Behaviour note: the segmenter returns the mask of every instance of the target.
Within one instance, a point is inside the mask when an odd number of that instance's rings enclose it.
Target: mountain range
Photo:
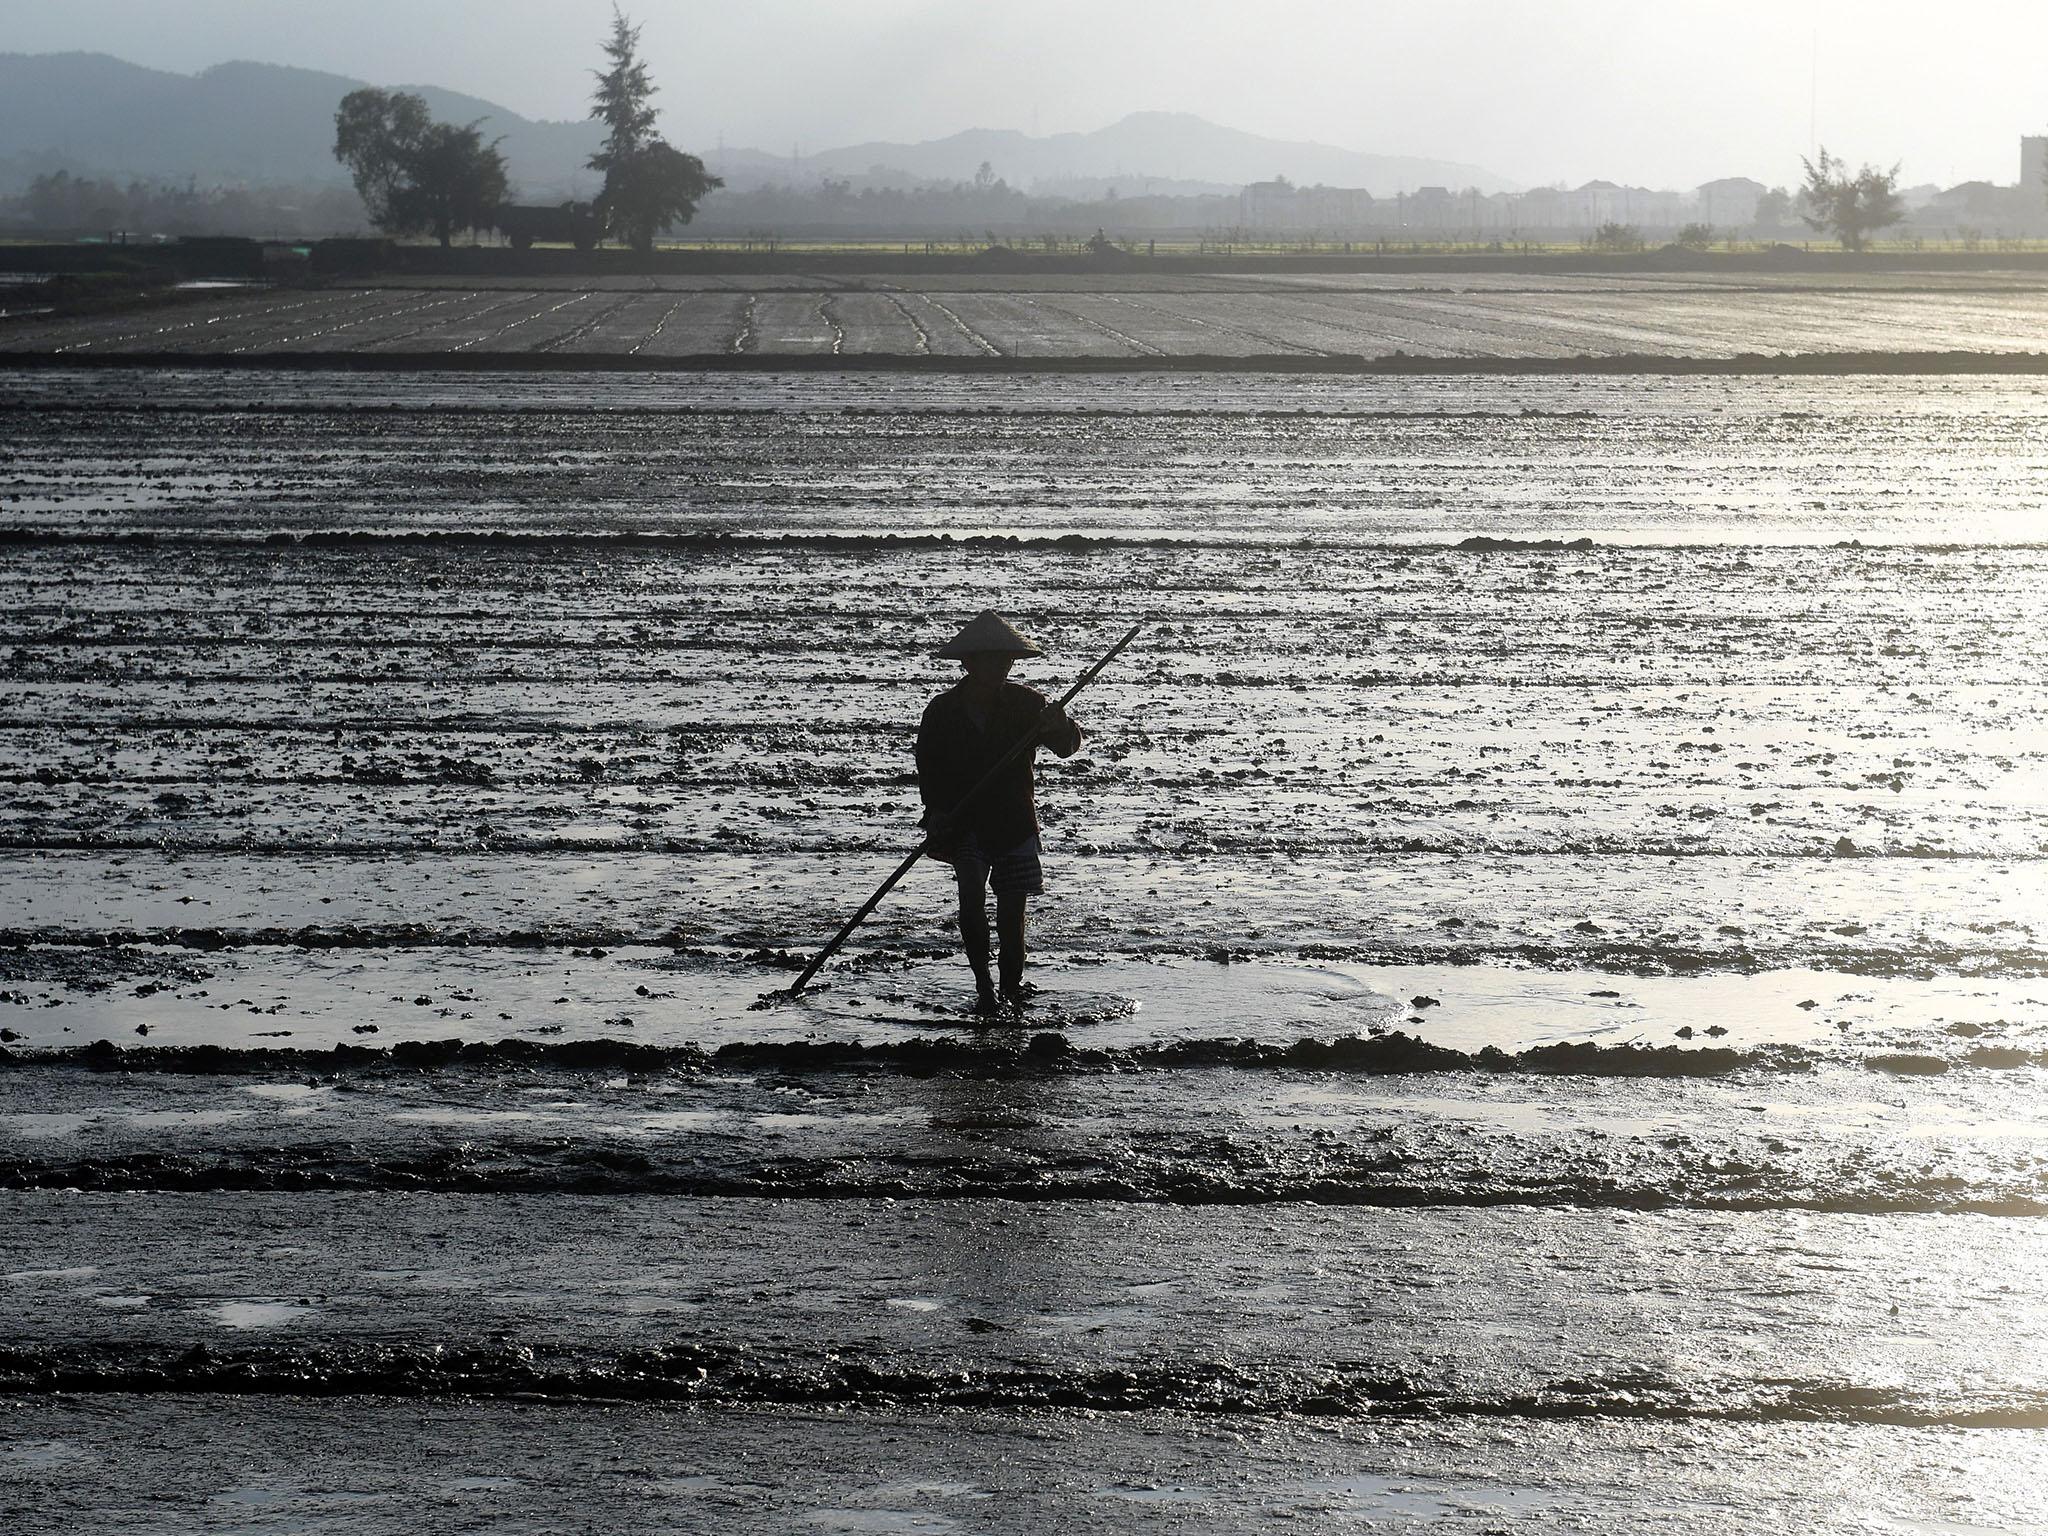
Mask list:
[[[5,146],[7,180],[18,182],[34,171],[65,167],[74,173],[214,182],[347,183],[347,171],[333,158],[334,113],[343,95],[367,83],[341,75],[270,64],[231,61],[190,76],[140,67],[100,53],[0,54],[0,146]],[[498,136],[515,182],[541,189],[568,188],[600,138],[595,123],[531,121],[485,100],[431,86],[405,86],[425,98],[435,118],[465,123],[482,117],[486,136]],[[594,191],[596,178],[583,171],[583,182]]]
[[[332,154],[334,110],[344,94],[367,83],[341,75],[272,64],[230,61],[189,76],[134,65],[106,54],[0,54],[0,191],[14,190],[38,172],[63,168],[84,175],[223,182],[330,183],[347,180]],[[1369,154],[1317,143],[1264,138],[1183,113],[1139,112],[1094,132],[1032,136],[1013,130],[976,129],[917,143],[869,142],[802,155],[687,144],[735,188],[777,183],[813,184],[829,177],[901,185],[971,178],[983,162],[1014,187],[1055,193],[1224,191],[1282,174],[1298,183],[1364,187],[1381,196],[1423,185],[1513,191],[1513,184],[1483,168],[1423,158]],[[597,180],[584,166],[600,137],[596,123],[531,120],[490,101],[428,85],[415,85],[437,119],[462,122],[480,119],[487,137],[498,137],[515,190],[533,201],[592,194]]]
[[[1487,192],[1518,190],[1512,182],[1480,167],[1426,158],[1369,154],[1312,142],[1273,139],[1222,126],[1187,113],[1135,112],[1097,131],[1036,137],[1014,130],[975,129],[920,143],[868,142],[804,156],[800,163],[812,175],[871,177],[884,169],[927,180],[967,180],[983,162],[1014,186],[1062,188],[1071,183],[1112,183],[1127,193],[1145,191],[1234,191],[1245,184],[1284,175],[1297,183],[1366,188],[1379,197],[1431,184]],[[781,160],[781,177],[790,180],[791,160]]]

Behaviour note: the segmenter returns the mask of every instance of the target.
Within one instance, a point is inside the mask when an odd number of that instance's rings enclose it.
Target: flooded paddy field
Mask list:
[[[1295,379],[1273,376],[348,375],[36,370],[0,376],[0,1298],[0,1488],[52,1530],[114,1493],[132,1528],[414,1526],[426,1513],[514,1530],[610,1509],[688,1529],[1031,1530],[1049,1510],[1101,1530],[1615,1525],[1638,1529],[2037,1529],[2048,1390],[2039,1367],[2048,1180],[2048,395],[1990,378]],[[1048,646],[1019,676],[1051,691],[1132,622],[1144,635],[1076,705],[1088,750],[1042,769],[1050,892],[1033,907],[1042,991],[1017,1026],[975,1027],[943,870],[915,871],[803,1003],[756,1009],[915,840],[910,734],[951,669],[928,652],[981,605],[1012,615]]]
[[[2037,272],[1506,275],[1502,274],[1165,274],[635,278],[379,280],[315,290],[224,291],[157,307],[89,317],[22,316],[0,326],[0,354],[55,355],[82,362],[109,359],[319,360],[459,367],[487,358],[631,360],[633,367],[784,357],[956,364],[963,360],[1204,360],[1235,367],[1250,359],[1720,359],[1820,354],[2037,354],[2048,350],[2048,285]]]
[[[39,1499],[26,1532],[68,1529],[105,1511],[95,1492],[110,1474],[131,1476],[141,1506],[191,1512],[221,1528],[412,1532],[424,1515],[453,1528],[519,1532],[582,1529],[615,1515],[680,1530],[850,1533],[1061,1529],[1217,1533],[1272,1530],[1600,1530],[1693,1533],[2033,1530],[2041,1462],[2022,1436],[2006,1430],[1557,1420],[1509,1427],[1484,1417],[1386,1421],[1074,1409],[928,1412],[697,1408],[685,1414],[594,1405],[204,1398],[153,1395],[111,1414],[104,1400],[59,1400],[40,1438],[11,1446],[0,1480]],[[140,1443],[190,1447],[175,1458],[137,1454]]]

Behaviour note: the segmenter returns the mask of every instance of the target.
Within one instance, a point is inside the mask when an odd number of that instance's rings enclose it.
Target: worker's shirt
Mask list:
[[[1024,684],[1005,681],[985,719],[978,723],[966,705],[965,679],[929,703],[921,719],[916,748],[919,791],[928,813],[951,813],[989,770],[1020,740],[1035,736],[1046,697]],[[970,836],[991,856],[1016,848],[1039,832],[1035,804],[1034,747],[1019,753],[965,809],[958,831]],[[1060,757],[1070,757],[1081,748],[1082,733],[1070,720],[1064,733],[1042,742]]]

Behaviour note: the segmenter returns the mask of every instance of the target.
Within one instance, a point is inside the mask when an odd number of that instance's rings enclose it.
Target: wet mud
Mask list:
[[[765,1410],[361,1399],[348,1403],[209,1395],[59,1401],[34,1435],[4,1444],[0,1477],[30,1510],[22,1530],[40,1536],[119,1512],[131,1530],[188,1531],[194,1518],[229,1526],[338,1524],[379,1535],[449,1524],[520,1533],[656,1521],[666,1529],[731,1532],[941,1533],[955,1530],[1243,1533],[1337,1526],[1593,1529],[1776,1536],[1962,1523],[2021,1532],[2031,1523],[2042,1451],[2024,1431],[1724,1422],[1701,1434],[1658,1421],[1534,1419],[1508,1438],[1499,1420],[1209,1417],[1068,1410],[1035,1413]],[[178,1457],[142,1448],[180,1446]]]
[[[533,1398],[606,1403],[633,1435],[668,1414],[792,1459],[835,1423],[1193,1426],[1369,1437],[1374,1419],[1527,1447],[1632,1433],[1786,1436],[1746,1476],[1857,1444],[1928,1463],[1992,1425],[2037,1458],[2043,1401],[2027,1281],[2048,1200],[2048,717],[2042,400],[2000,378],[1365,378],[1148,373],[1127,378],[35,370],[0,373],[0,1198],[0,1292],[18,1320],[0,1356],[0,1471],[48,1511],[83,1496],[64,1468],[100,1463],[191,1507],[325,1510],[282,1475],[269,1495],[195,1454],[175,1491],[121,1448],[132,1436],[275,1405],[277,1445],[326,1446],[342,1409],[421,1396],[514,1432]],[[758,1008],[905,850],[917,810],[907,751],[940,619],[993,602],[1047,641],[1046,686],[1131,622],[1146,636],[1077,706],[1091,749],[1043,773],[1050,890],[1033,908],[1041,993],[1016,1021],[973,1020],[942,871],[918,870],[800,1004]],[[243,326],[319,330],[338,354],[445,322],[626,346],[631,306],[524,313],[509,294],[387,293]],[[816,319],[855,346],[861,305],[720,294],[702,334],[795,346]],[[973,351],[976,303],[951,292],[889,297],[905,334]],[[1185,314],[1179,294],[1065,302],[1096,345]],[[1186,1474],[1170,1506],[1196,1527],[1253,1528],[1245,1500]],[[940,1512],[845,1490],[782,1504],[784,1529],[821,1510]],[[1315,310],[1220,311],[1247,341]],[[692,297],[666,293],[668,343],[685,357]],[[1394,1496],[1350,1492],[1314,1506],[1402,1514]],[[1141,1507],[1100,1480],[1095,1519]]]
[[[182,1071],[121,1073],[55,1066],[1,1075],[0,1185],[19,1189],[409,1191],[1046,1202],[1080,1199],[1201,1206],[1317,1204],[1389,1208],[1536,1205],[1631,1210],[2040,1213],[2048,1132],[2032,1072],[1888,1071],[1857,1063],[1795,1071],[1723,1070],[1734,1053],[1615,1052],[1641,1071],[1608,1077],[1553,1070],[1383,1073],[1316,1070],[1298,1062],[1352,1052],[1287,1052],[1296,1065],[1190,1067],[1203,1050],[1138,1052],[1165,1065],[1062,1069],[1055,1036],[1035,1050],[958,1049],[928,1041],[892,1055],[853,1048],[730,1051],[677,1073],[672,1052],[527,1048],[502,1054],[427,1048],[351,1053],[345,1067],[311,1053],[216,1076],[223,1053],[172,1053]],[[1583,1066],[1591,1050],[1531,1052],[1546,1067]],[[1215,1055],[1255,1056],[1239,1043]]]
[[[449,369],[466,373],[563,374],[730,373],[939,374],[977,376],[1161,373],[1236,373],[1246,368],[1282,375],[1388,377],[1502,375],[1514,377],[1757,376],[1835,377],[1921,375],[2028,377],[2048,373],[2048,353],[2038,350],[1902,350],[1779,352],[1720,355],[1630,351],[1529,356],[1482,351],[1476,355],[1330,354],[1311,350],[1258,353],[1169,352],[1110,336],[1125,349],[1105,356],[1083,350],[1006,354],[976,333],[974,351],[948,355],[911,349],[848,355],[830,352],[825,337],[780,340],[790,350],[756,351],[751,328],[743,324],[723,349],[653,357],[635,351],[395,352],[341,348],[314,352],[72,351],[0,350],[9,367],[26,369],[107,370],[195,369],[209,372],[403,374]],[[1081,349],[1094,344],[1093,327],[1081,325],[1061,341]]]
[[[1973,1217],[1626,1215],[1568,1210],[1175,1210],[1097,1204],[916,1206],[854,1199],[825,1210],[786,1203],[668,1198],[137,1196],[4,1196],[9,1217],[46,1249],[46,1265],[4,1276],[11,1294],[56,1310],[36,1347],[0,1350],[0,1387],[12,1393],[520,1396],[732,1404],[1538,1419],[1583,1417],[2045,1427],[2038,1322],[1992,1342],[1977,1327],[1976,1277],[1984,1263],[2038,1263],[2035,1226]],[[1716,1352],[1704,1361],[1660,1317],[1702,1308],[1716,1314]],[[67,1230],[80,1204],[96,1221],[95,1242]],[[1563,1310],[1574,1320],[1568,1337],[1543,1324]],[[1460,1288],[1432,1283],[1454,1264],[1464,1271]]]
[[[0,355],[87,365],[384,370],[771,368],[869,369],[1286,368],[1309,370],[1766,370],[1805,366],[1827,371],[2040,368],[2048,343],[2048,291],[2037,273],[1834,275],[1822,282],[1781,274],[1716,275],[1673,273],[1554,277],[1237,274],[1070,282],[1012,277],[896,282],[874,278],[824,285],[779,279],[524,287],[485,282],[225,292],[205,299],[90,316],[25,316],[0,323]]]

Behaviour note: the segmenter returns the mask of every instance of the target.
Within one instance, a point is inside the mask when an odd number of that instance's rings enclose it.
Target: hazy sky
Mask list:
[[[2038,0],[1406,0],[632,0],[671,139],[695,149],[726,141],[787,153],[874,139],[922,139],[974,126],[1086,131],[1136,109],[1184,110],[1257,133],[1472,162],[1527,184],[1609,178],[1672,187],[1730,173],[1789,182],[1812,135],[1854,160],[1903,161],[1906,182],[2017,179],[2017,136],[2048,130],[2048,3]],[[92,50],[183,72],[234,57],[328,69],[383,84],[434,83],[484,96],[533,117],[581,117],[610,0],[0,0],[0,51]]]

